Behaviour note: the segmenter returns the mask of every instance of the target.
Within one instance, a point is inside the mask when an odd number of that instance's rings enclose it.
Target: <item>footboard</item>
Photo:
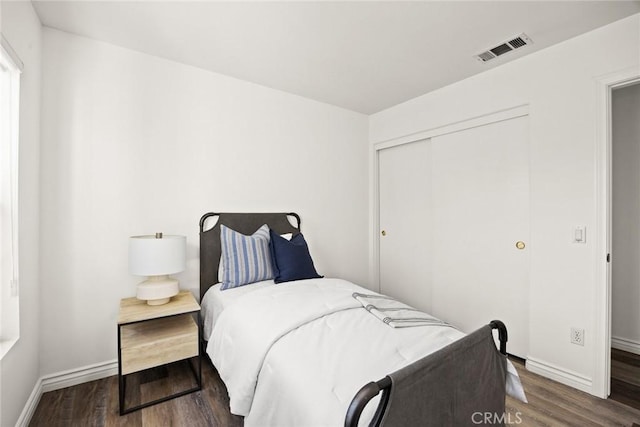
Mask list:
[[[508,338],[506,327],[501,321],[496,320],[446,347],[415,362],[408,366],[388,375],[379,381],[368,383],[357,392],[347,411],[344,427],[357,427],[363,410],[370,401],[382,391],[382,395],[374,416],[369,426],[380,426],[425,425],[429,426],[456,425],[471,425],[475,417],[480,420],[487,413],[503,415],[505,408],[506,356],[506,345]],[[496,349],[492,333],[492,329],[497,329],[500,343],[500,353]]]

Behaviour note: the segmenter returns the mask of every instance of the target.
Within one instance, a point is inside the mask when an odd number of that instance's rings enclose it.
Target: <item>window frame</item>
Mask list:
[[[20,335],[20,323],[18,282],[19,270],[18,210],[19,202],[18,192],[19,164],[20,91],[20,79],[23,68],[23,64],[4,36],[0,33],[0,232],[2,236],[0,247],[0,360],[4,357],[18,340]]]

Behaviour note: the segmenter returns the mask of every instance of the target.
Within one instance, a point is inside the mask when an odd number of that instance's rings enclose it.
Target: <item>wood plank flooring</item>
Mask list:
[[[634,423],[640,423],[640,410],[611,399],[601,399],[527,371],[522,364],[514,362],[523,383],[529,403],[525,404],[507,396],[507,408],[508,420],[511,425],[532,426],[595,426],[630,426]]]
[[[54,427],[83,426],[121,426],[134,427],[138,426],[153,427],[164,426],[205,427],[243,427],[243,418],[233,415],[229,412],[229,403],[226,389],[212,365],[203,358],[203,387],[201,391],[190,394],[122,416],[119,415],[118,394],[118,378],[114,376],[55,391],[44,393],[32,418],[30,426]],[[128,377],[127,385],[126,408],[135,405],[189,388],[192,376],[186,363],[177,363],[166,367],[149,370],[140,375],[135,374]]]
[[[635,354],[616,349],[612,349],[611,376],[611,393],[610,398],[640,410],[640,355]]]
[[[115,376],[43,394],[29,426],[63,427],[70,426],[110,426],[155,427],[159,426],[212,427],[243,427],[243,419],[229,413],[227,392],[215,369],[207,362],[203,362],[203,390],[120,417],[118,413],[118,382]],[[523,365],[515,362],[530,402],[526,404],[507,397],[507,422],[512,425],[527,426],[621,426],[630,427],[634,423],[640,424],[640,410],[610,399],[603,400],[526,371]],[[173,392],[176,382],[167,380],[163,372],[156,372],[140,378],[137,386],[132,380],[127,387],[132,391],[137,391],[128,396],[129,402],[135,404],[145,393],[145,384],[164,391]],[[179,369],[180,365],[170,366],[168,370]],[[183,365],[181,369],[189,369]]]

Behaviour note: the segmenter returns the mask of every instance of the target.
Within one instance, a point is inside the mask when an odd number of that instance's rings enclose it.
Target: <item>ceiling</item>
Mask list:
[[[100,40],[338,106],[366,114],[371,114],[630,15],[640,12],[640,1],[505,1],[347,2],[307,1],[299,2],[129,1],[33,1],[36,12],[45,26]],[[535,43],[485,63],[478,62],[473,56],[525,32]]]

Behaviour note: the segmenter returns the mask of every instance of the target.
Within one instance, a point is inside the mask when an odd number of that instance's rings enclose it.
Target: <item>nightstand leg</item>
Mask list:
[[[119,394],[119,412],[121,416],[124,415],[125,392],[126,382],[124,377],[122,374],[121,351],[121,328],[122,327],[118,326],[118,372],[119,388],[118,386]]]
[[[198,349],[198,385],[199,389],[202,389],[202,346],[199,344],[203,342],[202,337],[202,324],[201,313],[199,310],[197,313],[198,335],[198,344],[199,342]]]
[[[120,415],[124,415],[125,414],[124,403],[125,405],[126,383],[126,379],[123,375],[119,375],[119,399]]]
[[[197,316],[198,332],[198,342],[197,369],[193,363],[193,359],[187,360],[189,367],[195,378],[197,382],[197,390],[202,390],[202,352],[203,346],[201,345],[202,339],[202,330],[200,312],[198,312],[196,316]]]

